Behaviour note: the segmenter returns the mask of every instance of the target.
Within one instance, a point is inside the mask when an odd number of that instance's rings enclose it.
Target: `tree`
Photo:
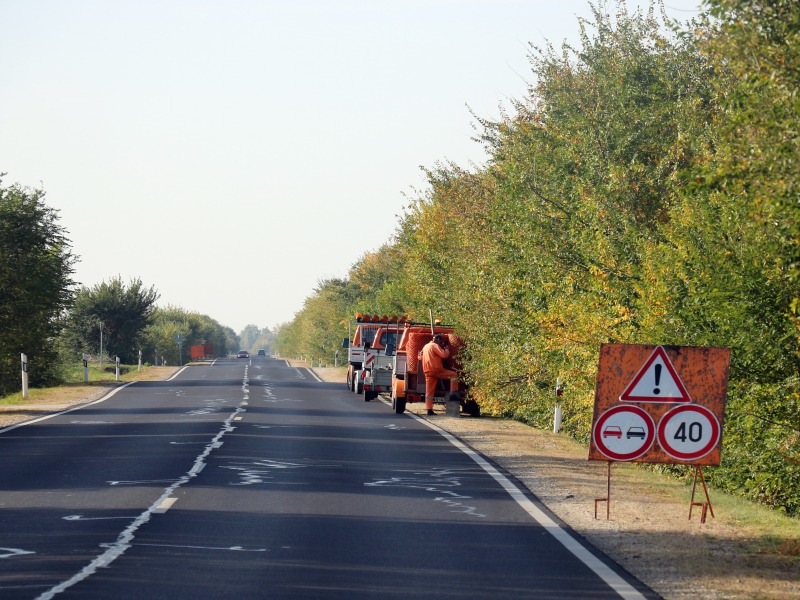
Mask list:
[[[238,350],[238,342],[232,330],[221,325],[209,316],[187,311],[179,307],[169,306],[165,308],[156,307],[153,313],[151,322],[144,330],[141,337],[143,354],[147,361],[154,360],[157,350],[160,363],[163,358],[171,365],[188,362],[190,355],[190,349],[192,345],[210,344],[215,355],[223,356],[236,346]]]
[[[63,313],[71,304],[74,284],[71,278],[77,258],[71,252],[66,232],[58,223],[58,212],[44,204],[45,191],[14,186],[3,187],[0,174],[0,397],[21,388],[20,367],[20,353],[28,355],[30,385],[38,385],[55,380],[58,364],[55,340],[63,325]]]
[[[239,335],[241,342],[241,348],[250,351],[254,351],[257,340],[261,337],[261,332],[258,326],[254,324],[247,324]]]
[[[342,341],[347,335],[347,326],[354,316],[351,312],[353,297],[353,285],[346,280],[336,278],[319,282],[314,294],[305,300],[303,308],[295,317],[292,322],[281,327],[276,334],[274,344],[276,351],[285,356],[299,356],[333,363],[337,352],[341,347]]]
[[[152,321],[155,304],[159,296],[154,287],[146,288],[140,279],[132,279],[126,287],[120,277],[114,277],[108,283],[104,281],[91,288],[83,286],[76,292],[74,305],[70,315],[70,327],[72,340],[78,352],[100,353],[101,326],[103,339],[103,353],[112,356],[119,356],[123,362],[131,362],[138,359],[138,351],[143,345],[142,335],[145,329]]]

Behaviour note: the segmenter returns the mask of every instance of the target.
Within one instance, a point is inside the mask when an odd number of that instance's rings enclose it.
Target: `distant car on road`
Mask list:
[[[263,349],[259,349],[257,354],[259,355],[257,356],[265,356],[265,350]]]
[[[240,350],[237,354],[237,358],[249,358],[249,352],[244,350]]]

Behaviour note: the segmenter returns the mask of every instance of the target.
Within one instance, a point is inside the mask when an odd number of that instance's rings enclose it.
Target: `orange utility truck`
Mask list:
[[[364,394],[365,401],[371,401],[381,393],[390,391],[391,381],[392,358],[386,355],[386,348],[395,346],[395,336],[400,320],[396,317],[364,315],[359,313],[356,318],[356,322],[350,325],[354,327],[352,340],[348,338],[344,340],[344,346],[348,348],[347,388],[357,394]]]
[[[435,324],[434,325],[407,323],[402,330],[402,335],[393,358],[391,398],[391,405],[396,414],[403,414],[407,403],[424,402],[426,386],[422,363],[421,351],[437,332],[444,335],[451,349],[451,356],[443,361],[444,368],[460,372],[459,352],[463,352],[464,344],[451,327]],[[459,410],[473,417],[480,417],[480,408],[474,400],[467,400],[468,386],[460,380],[458,397],[452,399],[449,389],[449,381],[438,380],[434,404],[446,404],[446,413],[457,417]]]

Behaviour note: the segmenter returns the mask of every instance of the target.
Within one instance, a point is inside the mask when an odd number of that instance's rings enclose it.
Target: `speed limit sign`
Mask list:
[[[679,460],[696,460],[708,454],[719,442],[721,431],[719,422],[714,414],[705,407],[698,405],[684,405],[670,411],[661,418],[658,425],[658,440],[661,447],[667,454]]]

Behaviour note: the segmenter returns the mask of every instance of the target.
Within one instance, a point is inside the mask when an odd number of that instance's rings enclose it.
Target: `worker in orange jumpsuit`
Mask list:
[[[450,357],[450,348],[442,334],[435,334],[432,340],[425,345],[422,350],[422,365],[425,376],[426,386],[425,404],[428,416],[434,414],[433,408],[435,392],[438,379],[450,379],[450,392],[457,392],[459,388],[457,372],[444,368],[442,360]]]

